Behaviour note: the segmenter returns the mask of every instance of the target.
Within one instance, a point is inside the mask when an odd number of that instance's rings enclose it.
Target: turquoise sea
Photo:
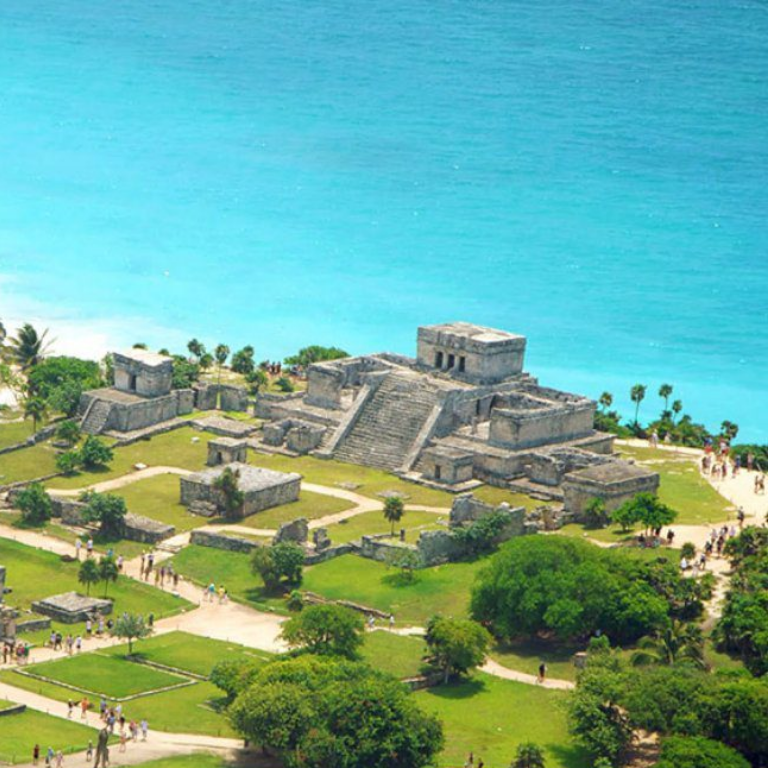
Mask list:
[[[741,438],[768,441],[768,4],[746,0],[536,0],[364,0],[109,0],[3,0],[0,4],[0,318],[47,322],[65,349],[80,339],[111,345],[140,341],[181,348],[189,337],[255,346],[259,357],[277,358],[307,343],[336,344],[356,353],[386,349],[413,354],[417,324],[463,319],[524,333],[529,337],[528,368],[545,382],[595,395],[610,388],[629,416],[626,392],[638,380],[651,388],[640,415],[659,410],[658,383],[669,381],[690,412],[712,425],[727,417],[743,425]]]

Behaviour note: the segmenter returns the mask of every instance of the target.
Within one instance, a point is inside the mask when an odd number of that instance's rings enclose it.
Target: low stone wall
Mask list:
[[[16,630],[17,634],[33,632],[50,629],[51,623],[51,619],[47,617],[43,618],[38,618],[19,621],[16,622]]]
[[[194,530],[191,535],[190,542],[195,545],[225,550],[234,552],[249,553],[261,545],[253,541],[238,537],[221,533],[201,530]]]
[[[27,706],[24,704],[14,704],[10,706],[2,709],[0,709],[0,717],[20,714],[26,711]]]
[[[143,516],[132,513],[127,513],[124,520],[125,528],[124,536],[130,540],[150,544],[155,544],[168,538],[175,534],[175,527]]]
[[[127,433],[115,432],[107,430],[105,434],[115,439],[120,446],[127,446],[143,440],[148,440],[153,437],[158,435],[167,433],[190,425],[190,421],[178,418],[175,418],[165,422],[147,427]]]
[[[0,455],[12,452],[36,445],[38,443],[50,438],[54,435],[58,425],[52,424],[35,433],[25,440],[20,442],[0,449]]]
[[[358,548],[353,544],[347,543],[334,546],[318,551],[317,550],[309,552],[305,555],[305,565],[313,565],[326,562],[342,555],[358,552]]]
[[[301,593],[304,602],[310,604],[333,604],[342,606],[358,612],[373,616],[382,619],[388,619],[389,613],[360,604],[345,600],[331,600],[319,594],[307,591]]]

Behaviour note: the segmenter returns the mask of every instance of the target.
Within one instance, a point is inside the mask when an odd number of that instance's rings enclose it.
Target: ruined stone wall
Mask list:
[[[593,432],[594,405],[588,401],[583,404],[571,406],[536,408],[530,410],[494,408],[491,414],[489,442],[493,445],[497,445],[517,450],[571,440],[587,436]]]
[[[584,522],[584,514],[587,506],[593,498],[599,498],[604,501],[606,512],[609,514],[638,494],[645,492],[656,493],[659,486],[659,476],[655,474],[627,480],[619,484],[605,485],[581,479],[575,474],[567,475],[563,483],[564,501],[564,509],[569,513],[579,522]]]
[[[301,478],[287,480],[280,484],[257,490],[251,490],[243,489],[245,499],[243,507],[243,515],[247,516],[277,506],[297,501],[299,497]],[[224,502],[223,495],[212,485],[197,481],[192,477],[180,477],[180,483],[181,503],[188,507],[192,507],[191,512],[201,502],[215,505],[220,511],[224,511]]]
[[[113,356],[114,360],[114,385],[116,389],[126,392],[134,392],[138,395],[148,397],[155,397],[167,395],[171,392],[172,380],[172,362],[170,358],[160,366],[149,366],[116,352]],[[133,376],[135,379],[135,389],[131,385]]]
[[[178,405],[176,395],[172,394],[132,403],[112,403],[109,417],[104,429],[125,432],[142,429],[176,417]]]
[[[197,529],[192,531],[190,540],[192,544],[234,552],[244,553],[248,554],[260,545],[253,541],[235,536],[225,534],[206,531]]]

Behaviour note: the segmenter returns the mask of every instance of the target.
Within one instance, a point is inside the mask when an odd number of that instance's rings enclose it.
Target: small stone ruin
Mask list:
[[[32,608],[35,612],[45,615],[64,624],[73,624],[83,622],[97,614],[106,615],[112,612],[113,605],[111,600],[84,596],[73,591],[52,596],[33,603]]]

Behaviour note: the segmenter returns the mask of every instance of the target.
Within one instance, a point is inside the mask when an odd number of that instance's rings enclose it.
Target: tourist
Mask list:
[[[117,561],[117,566],[118,572],[122,573],[123,569],[124,562],[124,558],[122,554],[118,556]]]
[[[102,636],[104,634],[105,626],[104,617],[100,615],[99,614],[98,621],[98,629],[97,631],[99,636]]]
[[[667,533],[667,543],[670,547],[673,543],[675,535],[673,530],[669,529]]]
[[[67,714],[68,719],[71,719],[75,704],[73,700],[69,698],[67,705],[68,709]]]
[[[745,513],[742,506],[738,508],[737,518],[740,531],[743,527],[745,519]]]
[[[93,756],[93,744],[92,740],[89,740],[87,749],[86,754],[86,761],[89,762],[92,760]]]
[[[64,757],[63,752],[60,748],[56,754],[56,768],[62,768],[63,763],[64,761]]]
[[[173,585],[175,592],[178,588],[179,579],[179,575],[178,573],[174,571],[173,574]]]
[[[684,556],[683,556],[680,561],[680,567],[682,571],[686,571],[688,569],[689,565],[686,557]]]
[[[38,765],[40,753],[40,748],[39,744],[35,744],[33,750],[32,764],[36,766]]]
[[[80,717],[83,721],[87,719],[87,712],[89,708],[90,704],[88,698],[84,696],[80,703],[81,714]]]
[[[140,727],[142,735],[142,741],[146,741],[148,733],[148,722],[146,718],[142,718],[140,723]]]
[[[119,739],[119,751],[121,752],[125,752],[126,750],[126,735],[124,731],[121,731]]]
[[[464,765],[464,768],[473,768],[474,766],[474,757],[473,752],[470,752]]]
[[[89,616],[86,620],[85,629],[86,627],[86,634],[87,638],[91,638],[93,629],[93,624],[92,620]]]
[[[545,679],[547,668],[545,663],[541,662],[538,669],[538,682],[543,683]]]
[[[86,544],[87,556],[90,557],[93,555],[94,544],[93,539],[89,537]]]
[[[135,720],[131,720],[130,724],[129,729],[131,736],[131,738],[134,742],[138,740],[138,733],[139,729],[138,724]]]
[[[393,614],[389,614],[389,629],[390,631],[394,631],[395,619]]]
[[[80,538],[81,537],[77,537],[75,543],[76,554],[76,558],[79,562],[80,558],[80,554],[82,546],[82,542]]]
[[[214,582],[211,582],[208,587],[208,602],[213,603],[216,590],[216,588]]]
[[[74,639],[72,635],[68,633],[66,640],[66,646],[68,655],[72,656],[74,648]]]
[[[45,762],[46,768],[50,768],[52,762],[55,754],[53,749],[50,745],[46,752]]]
[[[82,636],[78,634],[75,640],[75,649],[78,654],[81,652],[82,648]]]
[[[658,448],[658,432],[654,429],[651,434],[649,440],[650,447],[654,449]]]

